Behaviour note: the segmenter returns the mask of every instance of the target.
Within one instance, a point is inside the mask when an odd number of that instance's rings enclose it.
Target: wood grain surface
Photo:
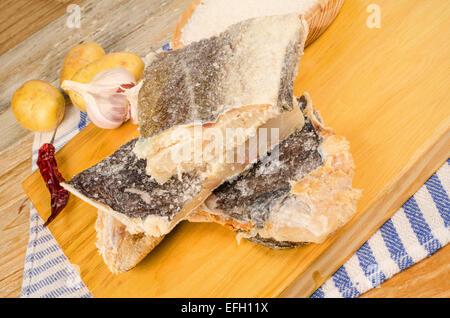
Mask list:
[[[33,140],[33,135],[29,134],[7,149],[0,151],[0,220],[0,297],[16,297],[20,295],[24,264],[24,260],[29,234],[29,202],[20,185],[22,180],[28,176],[31,171],[31,148]]]
[[[95,237],[94,225],[96,209],[78,199],[72,197],[64,213],[50,225],[50,229],[72,262],[80,266],[83,280],[95,296],[104,297],[108,296],[243,297],[308,296],[321,284],[401,206],[450,155],[450,110],[448,106],[449,92],[446,80],[450,75],[450,69],[441,67],[448,62],[448,48],[442,49],[448,34],[439,30],[450,29],[450,8],[442,1],[385,1],[378,1],[385,13],[382,29],[374,30],[367,27],[364,11],[369,1],[346,2],[339,17],[327,32],[307,49],[301,63],[299,76],[294,86],[294,93],[298,96],[304,91],[310,92],[314,103],[328,124],[350,141],[356,165],[355,186],[364,189],[356,217],[322,244],[313,244],[286,251],[275,251],[247,242],[236,245],[234,234],[215,224],[181,224],[135,269],[117,276],[111,275],[94,247]],[[66,179],[104,158],[135,134],[135,127],[128,124],[115,131],[105,131],[90,125],[69,142],[58,154],[57,159]],[[35,206],[45,219],[50,214],[46,189],[38,172],[24,182],[24,188]],[[403,17],[402,24],[398,23],[398,16]]]
[[[399,297],[406,298],[417,297],[421,298],[436,297],[449,298],[450,296],[450,245],[447,245],[430,257],[414,265],[405,271],[384,282],[379,288],[374,288],[366,293],[361,297],[370,298],[376,298]]]
[[[57,86],[61,64],[68,50],[83,41],[94,41],[102,45],[107,52],[118,51],[132,51],[144,57],[149,52],[158,48],[170,40],[176,21],[189,0],[137,0],[133,1],[125,0],[104,1],[84,0],[81,6],[81,28],[72,28],[67,25],[68,13],[54,20],[29,37],[26,41],[21,42],[0,56],[1,71],[0,76],[0,120],[4,124],[2,128],[8,132],[7,137],[0,139],[0,149],[4,149],[28,132],[17,124],[9,107],[11,98],[15,90],[22,85],[24,81],[31,79],[39,79],[47,81]],[[52,3],[48,3],[48,10],[52,10]],[[37,10],[41,15],[43,10]]]
[[[24,202],[25,196],[19,185],[30,172],[32,135],[20,129],[14,119],[10,116],[5,116],[5,113],[0,114],[0,132],[2,132],[2,144],[0,148],[0,213],[2,217],[0,221],[0,297],[17,297],[20,292],[24,257],[28,235],[28,202]],[[374,289],[363,296],[369,297],[450,297],[448,282],[448,267],[450,256],[450,248],[447,246],[434,255],[382,284],[380,288]],[[20,14],[12,14],[8,11],[0,10],[1,29],[0,34],[2,52],[6,52],[18,43],[23,42],[18,52],[33,48],[40,42],[33,37],[27,38],[32,34],[39,31],[47,23],[41,21],[54,21],[61,15],[65,13],[65,9],[54,10],[57,4],[66,3],[65,1],[5,0],[1,2],[2,8],[13,7],[20,8]],[[171,37],[170,27],[175,25],[177,19],[169,11],[159,16],[157,11],[148,13],[148,19],[153,26],[149,38],[162,40],[158,43],[164,43]],[[178,14],[182,11],[189,1],[164,1]],[[444,1],[431,1],[430,7],[434,7],[436,16],[442,15],[440,8],[448,2]],[[359,5],[357,12],[363,16],[369,1],[358,1]],[[8,105],[10,96],[5,96],[2,91],[0,95],[3,105]],[[402,1],[403,5],[408,4],[413,8],[417,5],[417,1]],[[16,80],[18,85],[30,78],[25,75]],[[18,20],[22,21],[22,27],[16,29],[14,25]],[[448,55],[448,46],[443,45],[442,54]],[[145,3],[160,3],[160,1],[149,0]],[[40,2],[39,11],[34,6],[36,2]],[[6,74],[5,69],[0,65],[1,74]],[[449,31],[448,27],[440,31]],[[69,1],[74,4],[79,1]],[[53,77],[58,78],[56,72]],[[45,36],[45,31],[41,36]],[[43,78],[38,74],[38,78]]]

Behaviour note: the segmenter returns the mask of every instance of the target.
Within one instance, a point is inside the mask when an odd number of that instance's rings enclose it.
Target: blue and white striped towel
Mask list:
[[[356,297],[377,286],[390,277],[429,256],[448,243],[450,239],[450,158],[393,216],[329,279],[314,293],[311,297]],[[30,237],[26,256],[21,297],[93,297],[81,279],[77,267],[71,264],[48,229],[43,227],[43,221],[36,210],[32,205],[30,216]],[[66,109],[65,119],[58,129],[54,144],[57,150],[84,128],[89,121],[85,114],[71,106]],[[40,146],[51,139],[51,133],[36,134],[33,146],[33,170],[36,169],[37,152]],[[170,45],[165,45],[162,50],[170,50]]]
[[[377,286],[390,277],[429,256],[447,244],[450,239],[450,202],[448,194],[450,193],[450,158],[442,166],[374,235],[311,296],[316,298],[329,297],[356,297]]]

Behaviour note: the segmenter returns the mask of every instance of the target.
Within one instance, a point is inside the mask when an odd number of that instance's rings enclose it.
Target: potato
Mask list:
[[[78,70],[70,80],[81,83],[89,83],[95,75],[103,71],[118,68],[126,69],[132,73],[136,81],[136,82],[142,79],[144,67],[144,63],[140,57],[136,54],[127,52],[117,52],[108,54]],[[69,92],[70,99],[75,106],[82,111],[86,111],[85,104],[83,98],[73,92]]]
[[[77,71],[86,65],[91,63],[105,55],[103,48],[99,44],[92,42],[87,42],[79,45],[71,49],[67,54],[64,60],[62,68],[60,74],[60,84],[65,80],[70,80]]]
[[[19,123],[24,127],[32,131],[39,132],[45,132],[54,130],[63,119],[65,110],[65,99],[61,92],[56,88],[45,81],[37,80],[30,80],[23,84],[14,94],[11,103],[12,109],[15,116]]]

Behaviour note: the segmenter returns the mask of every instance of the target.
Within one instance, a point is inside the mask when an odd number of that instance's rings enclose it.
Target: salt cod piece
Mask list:
[[[162,184],[175,174],[197,170],[205,176],[216,176],[225,179],[229,176],[220,176],[221,168],[220,155],[234,146],[239,147],[256,134],[257,129],[282,113],[294,111],[297,103],[293,95],[293,86],[308,30],[306,22],[295,14],[279,16],[259,17],[234,24],[225,31],[216,36],[193,43],[174,51],[160,53],[153,58],[144,75],[144,83],[139,94],[138,116],[141,138],[134,149],[138,157],[147,159],[146,172]],[[225,136],[226,129],[242,129],[239,140],[229,147],[229,139],[222,145],[218,145],[211,139],[200,137],[207,135],[214,136],[220,134]],[[195,146],[190,148],[192,153],[210,153],[209,160],[196,161],[193,155],[183,161],[173,160],[173,151],[180,148],[186,149],[192,142]],[[201,130],[201,134],[195,134],[195,126]]]
[[[319,243],[346,223],[354,215],[360,192],[352,187],[354,166],[348,143],[343,137],[337,135],[329,128],[324,127],[319,115],[313,108],[308,95],[304,95],[298,102],[306,118],[304,125],[285,138],[267,154],[233,179],[226,182],[213,191],[212,195],[201,206],[185,218],[192,222],[216,222],[236,232],[239,238],[244,238],[252,242],[274,249],[285,249],[308,243]],[[132,240],[126,226],[122,224],[122,232],[116,234],[107,227],[96,227],[100,237],[105,238],[97,243],[101,251],[119,251],[114,253],[103,253],[105,262],[115,265],[112,272],[120,272],[131,269],[155,246],[155,240],[159,243],[162,237],[144,237],[134,236]],[[125,242],[134,242],[121,249]]]
[[[353,188],[354,164],[349,148],[349,144],[344,137],[336,135],[332,129],[324,127],[319,113],[314,110],[309,102],[304,111],[306,118],[303,128],[296,131],[274,148],[279,154],[275,174],[265,172],[273,163],[263,158],[253,165],[249,171],[232,180],[226,182],[219,186],[197,211],[189,215],[189,221],[212,221],[220,223],[234,230],[238,235],[251,241],[271,248],[282,249],[306,243],[320,243],[351,219],[356,211],[356,205],[362,191]]]

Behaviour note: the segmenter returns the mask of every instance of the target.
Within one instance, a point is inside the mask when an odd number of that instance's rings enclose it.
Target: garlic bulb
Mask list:
[[[67,91],[71,91],[81,96],[85,101],[87,113],[92,122],[100,128],[113,129],[118,127],[129,118],[133,123],[137,124],[137,104],[139,91],[142,85],[142,81],[137,85],[131,72],[124,69],[117,68],[97,73],[90,82],[85,84],[67,80],[62,83],[61,88]]]

